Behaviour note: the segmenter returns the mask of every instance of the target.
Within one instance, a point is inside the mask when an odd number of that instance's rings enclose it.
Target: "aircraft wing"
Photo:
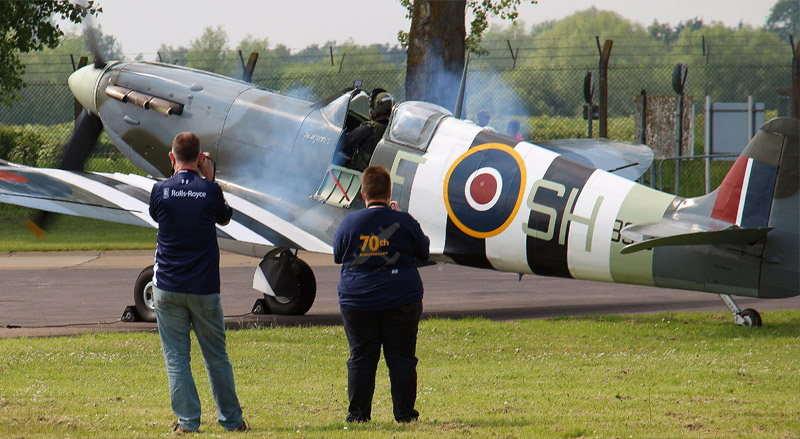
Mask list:
[[[75,172],[56,169],[27,167],[0,160],[0,202],[53,212],[139,226],[157,228],[157,223],[149,216],[149,198],[152,187],[156,180],[139,175],[115,173]],[[235,195],[225,192],[226,199],[235,212],[229,225],[217,226],[217,234],[223,248],[246,254],[263,254],[271,248],[288,247],[324,253],[332,253],[332,247],[309,233]]]
[[[28,207],[41,210],[140,226],[157,228],[156,224],[150,217],[148,212],[149,200],[149,191],[142,188],[146,181],[151,187],[154,181],[145,177],[130,175],[75,172],[56,169],[35,168],[17,165],[0,160],[0,202]],[[135,186],[126,180],[142,180]]]
[[[619,253],[626,254],[661,246],[692,245],[747,244],[752,244],[765,236],[773,227],[742,228],[726,222],[709,218],[693,217],[678,220],[672,219],[667,219],[657,222],[627,226],[621,232],[623,236],[636,242],[625,246]]]
[[[560,154],[575,161],[621,176],[630,180],[635,180],[645,173],[652,163],[654,156],[652,149],[645,145],[605,139],[565,139],[561,140],[536,141],[535,144],[544,148]]]

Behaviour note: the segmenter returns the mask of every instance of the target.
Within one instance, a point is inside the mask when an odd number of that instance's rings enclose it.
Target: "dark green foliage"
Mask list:
[[[63,33],[54,18],[66,19],[74,23],[81,23],[87,15],[95,15],[102,10],[93,6],[93,2],[89,1],[89,7],[85,9],[65,0],[37,0],[33,1],[0,1],[0,102],[9,105],[18,99],[17,92],[25,86],[21,75],[25,72],[25,68],[18,54],[41,50],[47,47],[53,48],[57,46]]]
[[[772,8],[771,13],[767,20],[766,25],[767,30],[778,35],[782,41],[788,42],[791,34],[794,38],[795,45],[800,39],[800,3],[796,0],[778,0]]]
[[[56,165],[61,150],[59,146],[52,142],[47,142],[40,135],[33,131],[17,127],[0,127],[0,157],[15,163],[31,166],[46,167],[52,167]]]

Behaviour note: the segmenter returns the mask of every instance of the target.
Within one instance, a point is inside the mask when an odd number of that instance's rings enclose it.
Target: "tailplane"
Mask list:
[[[698,246],[707,245],[740,248],[742,256],[753,257],[760,262],[757,285],[754,280],[749,294],[767,298],[791,297],[800,294],[800,120],[786,117],[771,120],[763,125],[734,163],[719,188],[710,194],[697,198],[684,200],[661,221],[629,226],[622,230],[623,236],[636,242],[622,249],[623,254],[636,252],[663,246]]]

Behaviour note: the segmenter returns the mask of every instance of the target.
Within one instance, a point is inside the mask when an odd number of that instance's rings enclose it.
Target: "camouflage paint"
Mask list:
[[[626,196],[613,225],[609,256],[611,269],[612,281],[618,283],[627,283],[653,286],[655,283],[653,277],[653,251],[648,250],[626,255],[620,254],[621,249],[626,245],[633,243],[622,236],[620,230],[628,225],[652,222],[661,219],[676,197],[672,195],[657,191],[641,185],[635,184]]]

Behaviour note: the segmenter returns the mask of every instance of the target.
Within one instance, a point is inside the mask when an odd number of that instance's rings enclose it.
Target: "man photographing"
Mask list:
[[[373,166],[363,171],[361,193],[368,208],[346,215],[334,237],[334,262],[342,264],[338,293],[343,323],[350,348],[350,357],[347,363],[349,408],[346,422],[368,422],[371,418],[371,405],[374,391],[376,370],[382,346],[389,371],[394,418],[399,422],[415,421],[420,415],[415,408],[417,377],[415,352],[418,326],[422,311],[423,285],[416,266],[416,260],[426,261],[429,256],[429,240],[411,214],[396,211],[396,204],[391,201],[391,178],[386,168]]]
[[[214,182],[214,168],[208,153],[201,153],[199,139],[194,133],[184,132],[175,136],[169,156],[174,170],[174,176],[154,184],[150,198],[150,215],[159,225],[158,229],[153,282],[153,292],[157,322],[167,369],[172,409],[179,419],[173,431],[177,433],[197,432],[200,424],[201,405],[192,375],[190,361],[191,344],[190,331],[193,326],[204,358],[220,424],[227,430],[247,431],[251,427],[242,419],[242,412],[235,389],[232,367],[227,355],[224,321],[220,298],[219,251],[216,235],[216,224],[227,225],[232,215],[232,210],[225,201],[220,186]]]

